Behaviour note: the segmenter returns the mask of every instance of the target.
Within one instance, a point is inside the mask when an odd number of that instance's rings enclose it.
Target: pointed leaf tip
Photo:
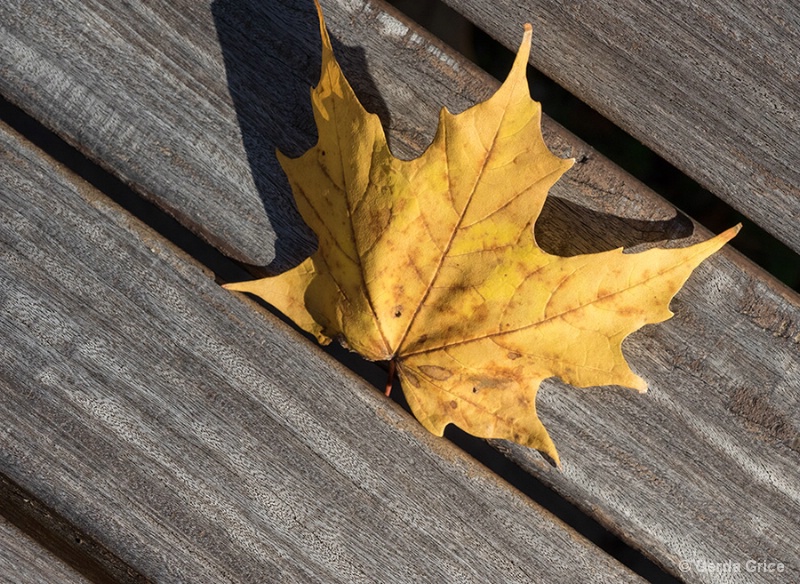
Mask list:
[[[325,22],[323,12],[318,0],[314,0],[317,12],[322,45],[323,63],[323,69],[324,71],[326,58],[332,58],[332,46]]]
[[[727,236],[727,240],[729,240],[739,233],[742,228],[742,223],[739,223],[734,226],[730,228],[725,232],[724,233],[729,236]]]
[[[511,70],[506,81],[515,76],[515,72],[520,71],[516,74],[524,76],[530,55],[532,32],[532,26],[529,22],[524,25],[524,34]]]

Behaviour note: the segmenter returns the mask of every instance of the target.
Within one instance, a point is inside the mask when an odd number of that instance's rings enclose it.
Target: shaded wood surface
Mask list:
[[[15,526],[0,515],[0,574],[6,584],[27,584],[37,582],[48,582],[68,584],[89,584],[91,581],[84,577],[71,566],[63,562],[26,533]]]
[[[3,468],[0,472],[0,574],[4,582],[112,582],[120,584],[137,584],[147,581],[127,566],[110,550],[77,526],[51,509],[46,501],[38,498],[10,478]],[[17,424],[8,424],[8,413],[1,419],[5,430],[9,435],[17,430]]]
[[[87,186],[41,158],[41,154],[4,131],[0,136],[0,302],[3,314],[0,383],[3,407],[0,461],[1,473],[145,579],[158,582],[392,582],[503,581],[640,581],[637,577],[446,442],[430,436],[393,403],[248,300],[221,289],[210,275]]]
[[[651,392],[641,397],[619,388],[578,390],[547,382],[540,393],[540,411],[565,461],[562,474],[546,466],[537,454],[501,443],[497,446],[678,577],[691,582],[715,582],[717,575],[702,566],[761,559],[785,563],[784,573],[743,573],[742,581],[786,582],[799,579],[800,455],[798,391],[800,375],[800,305],[799,298],[729,249],[704,264],[674,302],[675,319],[635,334],[623,347],[635,370],[650,382]],[[314,244],[294,211],[285,181],[271,155],[275,146],[296,155],[315,141],[307,92],[318,76],[318,38],[311,4],[219,1],[209,7],[175,2],[168,8],[145,8],[137,2],[112,10],[103,3],[68,6],[59,17],[4,15],[2,90],[5,94],[233,256],[277,270],[304,258]],[[497,84],[379,5],[368,2],[323,3],[343,68],[368,106],[389,123],[392,148],[405,157],[419,151],[432,136],[440,104],[456,112],[489,95]],[[559,127],[544,120],[545,138],[555,153],[580,160],[554,189],[537,228],[537,238],[549,252],[571,254],[676,238],[679,246],[706,236],[691,221]],[[278,351],[287,333],[267,320],[247,333],[270,340],[270,350]],[[279,354],[295,363],[319,358],[317,349],[298,342]],[[350,427],[352,404],[341,405],[329,395],[329,415]],[[402,425],[400,436],[418,436],[414,423],[399,413],[389,426]],[[162,300],[156,289],[139,293],[185,315],[187,305]],[[91,108],[83,107],[73,95],[91,95]],[[420,439],[432,450],[442,449],[441,441]],[[109,378],[128,383],[124,367]],[[91,71],[102,71],[103,83],[92,82]],[[209,283],[197,295],[210,303]],[[365,415],[359,431],[378,422]],[[415,466],[407,459],[393,463],[404,469]]]
[[[532,63],[554,80],[798,252],[800,252],[800,131],[800,6],[790,0],[761,3],[727,0],[658,2],[639,0],[620,2],[563,2],[556,0],[444,0],[448,4],[512,50],[517,50],[523,22],[534,23]]]

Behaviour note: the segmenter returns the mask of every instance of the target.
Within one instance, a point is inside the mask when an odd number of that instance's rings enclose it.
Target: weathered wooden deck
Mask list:
[[[374,389],[382,370],[365,364],[356,375],[330,355],[257,304],[217,285],[242,267],[224,261],[206,265],[169,243],[164,221],[135,217],[102,191],[33,143],[18,120],[7,119],[0,129],[0,580],[12,582],[506,582],[636,582],[642,577],[447,441],[430,436],[406,411]],[[686,582],[800,582],[800,297],[730,247],[703,264],[673,303],[674,319],[636,333],[624,344],[630,363],[651,385],[644,396],[620,388],[574,389],[551,380],[539,391],[539,411],[559,448],[564,470],[554,470],[534,451],[495,441],[496,453],[522,468],[517,486],[540,481],[675,579]],[[312,0],[218,0],[208,3],[14,0],[0,4],[0,90],[3,96],[228,257],[257,271],[278,272],[306,257],[315,243],[297,213],[272,151],[299,154],[316,140],[307,92],[318,78],[319,40]],[[800,251],[800,125],[800,10],[787,2],[767,10],[739,2],[678,3],[668,12],[639,3],[490,2],[446,0],[452,7],[514,49],[525,21],[535,22],[533,63],[794,249]],[[490,95],[498,83],[379,0],[322,0],[338,57],[364,103],[387,123],[394,153],[412,157],[431,139],[441,104],[456,112]],[[547,250],[564,254],[674,242],[683,246],[709,233],[561,127],[545,118],[545,138],[555,153],[580,161],[553,189],[536,234]]]

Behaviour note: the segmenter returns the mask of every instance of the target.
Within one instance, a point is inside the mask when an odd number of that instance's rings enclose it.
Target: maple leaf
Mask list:
[[[705,242],[681,249],[655,249],[627,255],[620,250],[565,258],[545,253],[535,242],[533,228],[549,189],[574,162],[551,154],[540,131],[541,107],[530,98],[525,72],[530,49],[531,27],[526,24],[523,40],[507,80],[491,98],[455,116],[442,108],[436,138],[418,159],[403,161],[391,155],[378,116],[365,112],[336,62],[318,2],[322,43],[322,78],[310,94],[319,137],[316,145],[296,160],[277,154],[291,185],[300,213],[319,238],[319,249],[299,266],[276,277],[225,285],[228,289],[252,293],[268,301],[324,344],[335,338],[367,359],[394,361],[409,406],[422,425],[440,437],[449,422],[479,437],[508,439],[538,449],[559,465],[557,450],[536,413],[535,396],[542,379],[554,376],[578,387],[616,384],[645,392],[646,382],[631,371],[620,349],[624,338],[644,325],[670,318],[669,303],[697,265],[735,235],[739,225]]]

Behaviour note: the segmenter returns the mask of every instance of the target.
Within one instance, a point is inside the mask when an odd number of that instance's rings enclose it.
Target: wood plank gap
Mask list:
[[[44,152],[58,163],[63,165],[103,193],[127,211],[213,272],[220,281],[230,281],[249,278],[253,270],[248,271],[240,264],[235,263],[168,214],[136,193],[133,189],[111,173],[99,166],[24,111],[0,96],[0,119]]]
[[[445,430],[445,437],[470,455],[481,464],[501,477],[532,500],[556,516],[611,556],[649,582],[664,584],[680,583],[680,581],[667,572],[637,549],[631,546],[596,520],[585,514],[582,510],[525,470],[512,459],[506,456],[498,456],[498,452],[502,453],[505,442],[501,440],[488,441],[469,435],[452,424]]]

